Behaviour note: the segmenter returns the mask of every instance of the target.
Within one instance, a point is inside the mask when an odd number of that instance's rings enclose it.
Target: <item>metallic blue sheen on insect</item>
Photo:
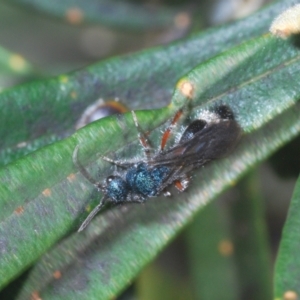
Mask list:
[[[149,197],[157,196],[160,187],[165,179],[168,175],[170,173],[171,169],[165,166],[158,166],[154,168],[149,168],[146,163],[139,163],[138,165],[131,167],[128,171],[126,175],[126,180],[129,185],[130,191],[137,194],[141,196],[142,201]]]
[[[136,115],[132,112],[133,119],[138,130],[140,143],[144,149],[145,154],[145,158],[135,162],[121,161],[115,161],[107,157],[102,158],[124,170],[118,174],[107,177],[104,183],[99,183],[94,180],[83,166],[79,162],[77,158],[78,150],[78,144],[73,152],[73,161],[80,171],[98,190],[103,192],[104,196],[96,207],[88,216],[81,226],[78,231],[82,231],[105,204],[109,201],[115,204],[130,202],[145,202],[148,198],[158,196],[162,194],[169,197],[171,194],[168,190],[173,184],[179,191],[183,191],[187,188],[190,181],[191,171],[202,166],[210,161],[223,157],[230,153],[234,148],[239,140],[241,135],[241,130],[234,118],[232,111],[226,105],[221,105],[212,112],[213,117],[208,120],[202,119],[198,119],[191,122],[187,127],[177,143],[165,151],[164,146],[171,130],[173,129],[175,122],[182,113],[182,111],[177,112],[169,126],[163,134],[162,139],[161,147],[157,153],[150,156],[151,145],[146,136],[142,131],[138,123]]]
[[[149,197],[157,196],[159,188],[166,177],[170,172],[170,168],[163,166],[152,169],[147,168],[147,163],[141,163],[132,167],[127,171],[126,175],[125,180],[120,176],[109,176],[106,181],[106,195],[110,198],[112,202],[117,203],[123,202],[126,200],[130,193],[134,193],[140,197],[140,202],[147,199]]]

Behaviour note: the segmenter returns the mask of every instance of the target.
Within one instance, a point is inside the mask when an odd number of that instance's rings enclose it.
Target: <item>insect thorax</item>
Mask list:
[[[157,195],[161,186],[165,179],[168,175],[170,171],[169,167],[163,166],[159,166],[152,168],[147,165],[148,164],[143,162],[129,169],[126,175],[126,181],[130,187],[132,193],[139,194],[145,198],[155,196]]]

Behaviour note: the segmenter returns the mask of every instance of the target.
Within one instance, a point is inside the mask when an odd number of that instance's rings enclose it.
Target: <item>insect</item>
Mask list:
[[[170,148],[165,150],[165,146],[174,127],[183,113],[183,109],[179,110],[174,116],[170,124],[164,132],[162,136],[160,148],[156,153],[152,154],[153,150],[146,134],[142,131],[138,122],[136,114],[132,111],[132,116],[137,130],[140,143],[144,150],[145,158],[137,161],[133,161],[113,160],[107,157],[101,157],[106,161],[117,166],[121,171],[116,174],[108,176],[103,182],[96,182],[87,171],[80,163],[77,158],[79,149],[77,145],[73,153],[73,161],[75,165],[86,179],[92,183],[96,188],[104,194],[99,203],[88,216],[77,231],[82,231],[107,202],[118,204],[129,202],[135,202],[142,203],[151,197],[156,197],[162,194],[165,196],[171,196],[168,188],[174,184],[177,189],[181,192],[185,190],[189,184],[191,175],[191,171],[204,165],[208,162],[226,156],[235,147],[241,135],[241,130],[238,124],[235,120],[232,112],[229,107],[222,105],[215,108],[215,110],[208,119],[202,118],[192,121],[183,132],[178,141],[173,144]]]

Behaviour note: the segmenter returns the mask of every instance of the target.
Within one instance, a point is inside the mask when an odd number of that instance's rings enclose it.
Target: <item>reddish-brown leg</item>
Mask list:
[[[188,176],[184,176],[186,177],[179,179],[181,180],[176,180],[174,183],[176,188],[181,192],[182,192],[187,189],[188,185],[189,185],[190,179]]]
[[[183,110],[181,108],[174,116],[171,122],[164,132],[162,136],[161,143],[161,149],[159,150],[163,151],[170,136],[173,129],[178,121],[182,115],[183,114]]]

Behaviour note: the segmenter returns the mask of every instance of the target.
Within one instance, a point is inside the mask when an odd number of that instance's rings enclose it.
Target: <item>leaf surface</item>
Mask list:
[[[193,107],[190,117],[195,117],[203,110],[221,103],[229,105],[233,110],[239,123],[247,133],[238,147],[230,157],[212,164],[197,172],[192,184],[187,193],[176,195],[171,201],[160,197],[146,205],[129,205],[115,208],[103,214],[82,234],[76,234],[62,244],[74,250],[80,259],[81,276],[87,276],[87,280],[93,287],[83,291],[88,298],[95,292],[105,299],[113,295],[126,284],[124,280],[135,275],[193,216],[205,203],[217,195],[249,168],[269,155],[300,131],[299,104],[300,89],[291,76],[299,71],[298,52],[290,42],[283,42],[268,36],[263,36],[220,55],[195,69],[183,79],[195,84],[199,79],[208,77],[214,68],[223,72],[219,84],[225,86],[216,89],[216,94],[204,104],[196,95],[193,100],[181,99],[175,89],[172,105],[165,109],[140,112],[136,114],[142,127],[153,129],[173,114],[184,102],[189,101]],[[16,208],[8,210],[8,201],[1,203],[6,205],[0,230],[10,235],[5,249],[11,249],[12,245],[18,245],[17,252],[7,251],[7,255],[3,256],[1,271],[5,274],[13,274],[23,266],[27,266],[62,236],[79,225],[78,219],[85,204],[95,204],[88,195],[94,187],[77,173],[72,162],[72,153],[76,145],[80,145],[80,160],[94,176],[101,174],[99,180],[103,180],[111,172],[99,157],[99,153],[112,157],[115,149],[117,157],[132,157],[132,153],[139,153],[140,146],[136,143],[123,149],[121,147],[137,138],[131,115],[127,114],[123,119],[112,117],[95,122],[80,130],[71,137],[42,149],[7,167],[5,172],[0,173],[6,185],[6,199],[10,199],[14,194],[14,205],[21,206],[27,201],[21,214],[16,213]],[[264,60],[266,55],[272,52],[264,69],[253,69],[251,81],[246,75],[241,79],[238,69],[259,56]],[[82,263],[85,259],[97,267],[109,262],[104,272],[102,268],[94,268],[95,275],[88,265],[85,273]],[[97,272],[103,272],[105,289],[102,284],[92,285],[93,276],[98,278]],[[23,164],[29,164],[31,168],[30,176],[26,176],[28,184],[24,180],[24,171],[20,171]],[[159,142],[160,133],[156,128],[150,137],[155,143]],[[233,72],[237,72],[238,78],[233,82],[233,74],[229,76],[226,67],[229,62]],[[73,263],[66,278],[73,278],[70,273],[79,274]],[[211,83],[207,80],[207,86],[203,85],[202,94],[211,89]],[[252,100],[255,91],[260,91],[259,102]],[[279,48],[286,52],[290,51],[289,55],[282,57]],[[31,181],[36,190],[25,188]],[[17,232],[22,232],[22,238],[13,239]],[[47,180],[40,181],[41,174],[47,174]],[[54,295],[51,287],[45,292]],[[20,175],[16,177],[10,176],[18,171]],[[77,250],[73,243],[81,245]],[[236,81],[237,86],[229,85]],[[274,57],[274,48],[278,56]],[[38,234],[38,240],[33,238]],[[281,67],[276,67],[275,62]]]
[[[3,165],[37,149],[60,139],[74,132],[74,125],[79,118],[84,108],[100,98],[106,100],[118,98],[130,109],[144,108],[145,109],[162,107],[169,104],[176,82],[182,77],[202,62],[246,40],[260,35],[267,32],[272,19],[283,10],[293,4],[292,0],[281,3],[277,3],[245,19],[218,28],[214,28],[202,33],[194,35],[186,39],[167,46],[162,46],[132,54],[103,61],[81,70],[46,80],[39,80],[12,88],[0,93],[0,161]]]

